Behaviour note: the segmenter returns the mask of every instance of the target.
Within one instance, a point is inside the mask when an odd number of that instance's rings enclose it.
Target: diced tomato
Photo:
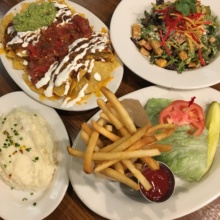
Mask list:
[[[60,25],[60,23],[55,22],[50,25],[46,30],[43,30],[37,43],[33,44],[29,44],[28,48],[29,62],[28,68],[28,72],[31,77],[32,84],[35,84],[42,78],[49,68],[51,64],[52,64],[56,61],[62,60],[64,56],[68,55],[68,47],[77,39],[91,36],[92,32],[92,28],[91,28],[88,20],[76,14],[69,23],[65,23],[64,25]]]
[[[160,123],[170,123],[175,124],[178,126],[185,125],[189,125],[191,126],[190,133],[193,133],[194,136],[199,136],[202,132],[205,126],[205,119],[204,112],[201,106],[195,103],[194,102],[193,100],[189,101],[179,100],[175,100],[177,101],[174,101],[168,106],[161,111],[160,116]]]
[[[78,15],[75,15],[73,18],[74,23],[75,23],[80,30],[80,32],[82,32],[83,33],[85,37],[87,37],[91,36],[92,32],[92,30],[89,24],[89,23],[88,19],[86,19]]]

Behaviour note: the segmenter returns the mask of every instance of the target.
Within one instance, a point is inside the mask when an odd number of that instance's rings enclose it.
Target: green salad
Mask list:
[[[179,126],[171,136],[159,142],[161,143],[170,145],[174,148],[171,151],[162,153],[162,154],[156,157],[156,159],[166,164],[170,167],[174,174],[178,176],[183,179],[190,181],[198,181],[206,174],[208,170],[207,166],[208,152],[208,130],[205,128],[202,133],[202,134],[196,137],[194,135],[188,134],[189,125],[182,125],[184,126]],[[172,102],[173,100],[161,98],[151,98],[147,103],[145,107],[146,112],[150,121],[153,126],[159,123],[160,112]]]
[[[132,26],[132,40],[143,55],[149,58],[150,63],[155,64],[160,67],[171,70],[176,70],[179,74],[188,69],[194,69],[199,67],[208,65],[217,55],[220,49],[220,39],[219,24],[216,16],[212,12],[209,6],[202,5],[202,3],[198,0],[177,0],[173,2],[164,2],[164,0],[156,0],[156,4],[152,4],[152,8],[150,12],[144,11],[144,16],[137,23]]]

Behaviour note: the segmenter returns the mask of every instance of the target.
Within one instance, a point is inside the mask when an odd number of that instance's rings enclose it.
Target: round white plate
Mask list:
[[[1,57],[2,62],[5,68],[11,77],[20,88],[26,93],[36,100],[46,105],[54,108],[59,109],[70,111],[82,111],[92,109],[97,107],[97,105],[96,101],[97,97],[93,94],[89,99],[85,101],[85,103],[80,104],[76,104],[73,106],[69,108],[65,107],[61,107],[62,102],[63,100],[62,99],[54,101],[46,100],[43,101],[39,99],[39,94],[36,93],[30,89],[24,81],[22,77],[23,71],[21,70],[15,70],[12,65],[12,61],[6,58],[7,57],[3,54]],[[107,29],[106,25],[97,17],[88,10],[77,4],[70,1],[66,0],[66,2],[70,7],[75,9],[76,11],[84,14],[89,21],[91,26],[93,26],[95,32],[96,31],[100,31],[103,27]],[[124,69],[122,63],[119,67],[112,72],[113,79],[107,84],[107,86],[111,91],[116,92],[121,83]],[[21,8],[21,4],[25,2],[35,2],[35,0],[25,0],[11,8],[7,14],[12,12],[16,14],[16,12],[18,13],[19,12]]]
[[[186,71],[179,75],[176,71],[167,70],[151,64],[138,50],[137,48],[131,40],[131,30],[132,24],[137,23],[139,18],[143,18],[145,10],[150,11],[151,7],[151,2],[155,2],[155,0],[140,0],[136,1],[132,0],[124,0],[119,3],[112,17],[110,28],[110,33],[113,45],[118,55],[124,64],[136,74],[142,78],[154,84],[168,88],[189,90],[190,89],[197,89],[207,87],[216,84],[220,82],[219,69],[220,55],[212,62],[207,66],[198,69]],[[215,15],[220,15],[220,0],[214,0],[210,1],[208,0],[201,0],[202,4],[206,5],[210,5],[212,10]]]
[[[35,101],[22,92],[14,92],[3,96],[0,99],[0,114],[8,112],[14,108],[19,107],[35,112],[45,118],[52,131],[52,134],[57,145],[57,155],[58,165],[51,183],[46,189],[34,192],[32,191],[24,191],[12,189],[2,181],[0,179],[0,215],[3,219],[12,220],[27,220],[25,219],[38,220],[43,219],[53,212],[59,204],[63,198],[66,192],[69,182],[67,168],[69,164],[70,158],[65,147],[69,144],[69,140],[67,132],[63,123],[59,116],[54,109],[43,105]],[[23,201],[24,197],[28,200]],[[36,206],[32,205],[36,202]]]
[[[220,195],[220,178],[216,178],[220,176],[220,162],[216,159],[220,157],[220,149],[218,148],[216,155],[216,157],[210,170],[200,182],[194,183],[187,182],[176,178],[176,188],[173,196],[168,200],[162,203],[149,203],[141,197],[131,197],[123,193],[118,183],[105,179],[99,178],[93,174],[85,174],[82,169],[82,160],[72,157],[69,171],[71,184],[79,197],[89,208],[100,215],[112,220],[141,220],[145,219],[150,220],[163,220],[174,219],[186,215],[199,209],[206,205],[215,199]],[[166,98],[190,100],[192,96],[196,96],[196,103],[200,104],[205,109],[213,100],[220,101],[220,93],[214,89],[208,88],[191,91],[184,91],[164,89],[153,86],[133,92],[121,98],[128,98],[139,99],[143,106],[151,98]],[[72,146],[84,151],[85,145],[79,134]],[[98,117],[98,113],[92,118],[97,119]]]

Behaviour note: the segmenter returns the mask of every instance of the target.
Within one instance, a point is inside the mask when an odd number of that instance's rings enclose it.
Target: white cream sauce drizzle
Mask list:
[[[53,92],[54,86],[59,86],[65,83],[65,88],[63,96],[67,95],[70,88],[69,78],[71,73],[74,71],[78,73],[77,76],[77,81],[80,82],[80,75],[78,72],[80,68],[83,68],[87,73],[91,73],[94,66],[94,60],[85,60],[84,57],[86,56],[87,52],[91,53],[95,53],[97,51],[101,52],[106,46],[109,41],[109,35],[106,33],[94,33],[89,40],[86,38],[81,38],[73,42],[69,47],[69,52],[60,63],[56,62],[51,65],[49,69],[45,74],[44,77],[39,80],[35,86],[39,89],[47,85],[47,87],[44,92],[46,97],[53,97]],[[21,44],[24,49],[24,52],[26,52],[25,48],[26,49],[30,43],[35,44],[39,41],[40,36],[42,29],[46,30],[48,27],[42,27],[34,31],[17,32],[17,34],[12,40],[7,43],[6,47],[15,44]],[[61,4],[54,2],[56,8],[58,8],[58,11],[55,17],[54,21],[57,21],[57,17],[61,18],[60,26],[71,21],[73,15],[71,11],[65,4]],[[80,91],[76,99],[70,101],[70,98],[67,97],[63,102],[62,106],[68,107],[72,106],[83,97],[88,84],[85,84],[83,88]],[[7,30],[7,34],[13,34],[15,30],[11,25]],[[95,77],[97,81],[101,80],[100,74],[96,73]],[[74,59],[70,58],[73,53],[75,55]],[[27,60],[23,65],[28,65]],[[106,61],[102,59],[103,63]]]
[[[45,90],[44,93],[47,98],[53,96],[53,90],[55,86],[57,87],[65,83],[65,91],[63,94],[63,96],[68,94],[67,88],[69,88],[69,80],[70,75],[73,71],[77,73],[77,79],[79,82],[80,78],[79,73],[79,69],[82,68],[89,73],[91,73],[94,66],[94,60],[85,60],[85,56],[89,50],[89,53],[94,53],[97,51],[101,52],[105,48],[108,41],[109,40],[106,33],[94,33],[89,40],[87,38],[83,38],[79,39],[72,43],[69,47],[69,52],[60,63],[59,65],[56,65],[56,68],[53,68],[54,64],[51,65],[51,66],[43,78],[39,80],[37,84],[36,83],[37,88],[40,88],[49,84]],[[74,59],[71,60],[71,55],[74,55]]]
[[[90,64],[87,72],[90,73],[92,72],[94,65],[95,60],[93,58],[90,62]]]
[[[94,75],[94,79],[97,81],[101,81],[101,76],[97,71]]]
[[[23,65],[27,66],[28,65],[28,61],[24,60],[23,63]]]
[[[20,52],[17,52],[17,55],[21,57],[27,56],[27,52],[28,51],[24,50]]]
[[[45,73],[44,77],[35,84],[36,88],[38,88],[38,89],[42,87],[48,83],[50,81],[52,72],[53,71],[55,70],[58,64],[58,62],[54,62],[50,67],[48,71]]]
[[[88,84],[87,82],[79,92],[76,98],[72,100],[71,99],[70,97],[65,98],[61,106],[62,107],[69,108],[76,104],[76,102],[80,101],[83,96],[84,98],[85,94],[85,90],[87,89],[88,85]]]
[[[34,31],[18,32],[17,31],[17,35],[10,41],[6,44],[6,48],[7,47],[14,44],[22,44],[23,49],[24,48],[28,48],[27,47],[30,43],[35,44],[38,42],[40,37],[41,31],[47,29],[47,27],[42,27]],[[70,17],[72,14],[71,10],[64,4],[60,4],[56,2],[54,2],[55,7],[59,9],[58,10],[54,19],[54,22],[58,20],[57,19],[59,16],[62,20],[62,22],[58,25],[61,25],[67,23],[71,21],[72,17]],[[12,25],[7,29],[7,33],[9,34],[13,34],[15,30]]]
[[[70,10],[65,6],[67,5],[56,3],[58,2],[54,2],[55,7],[59,8],[59,11],[57,13],[54,21],[57,21],[57,18],[60,17],[62,18],[62,22],[60,23],[59,24],[59,25],[63,25],[69,22],[70,22],[72,13],[71,10]],[[68,16],[69,18],[65,20],[65,17]]]

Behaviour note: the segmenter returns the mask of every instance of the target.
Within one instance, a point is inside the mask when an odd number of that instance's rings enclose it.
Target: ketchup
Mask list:
[[[141,183],[139,183],[141,193],[149,200],[155,202],[162,202],[168,199],[172,194],[174,190],[174,186],[175,182],[174,177],[172,173],[168,167],[162,163],[160,163],[160,169],[156,170],[151,170],[147,165],[145,168],[143,172],[142,171],[143,174],[150,183],[152,187],[149,191],[145,190]]]

